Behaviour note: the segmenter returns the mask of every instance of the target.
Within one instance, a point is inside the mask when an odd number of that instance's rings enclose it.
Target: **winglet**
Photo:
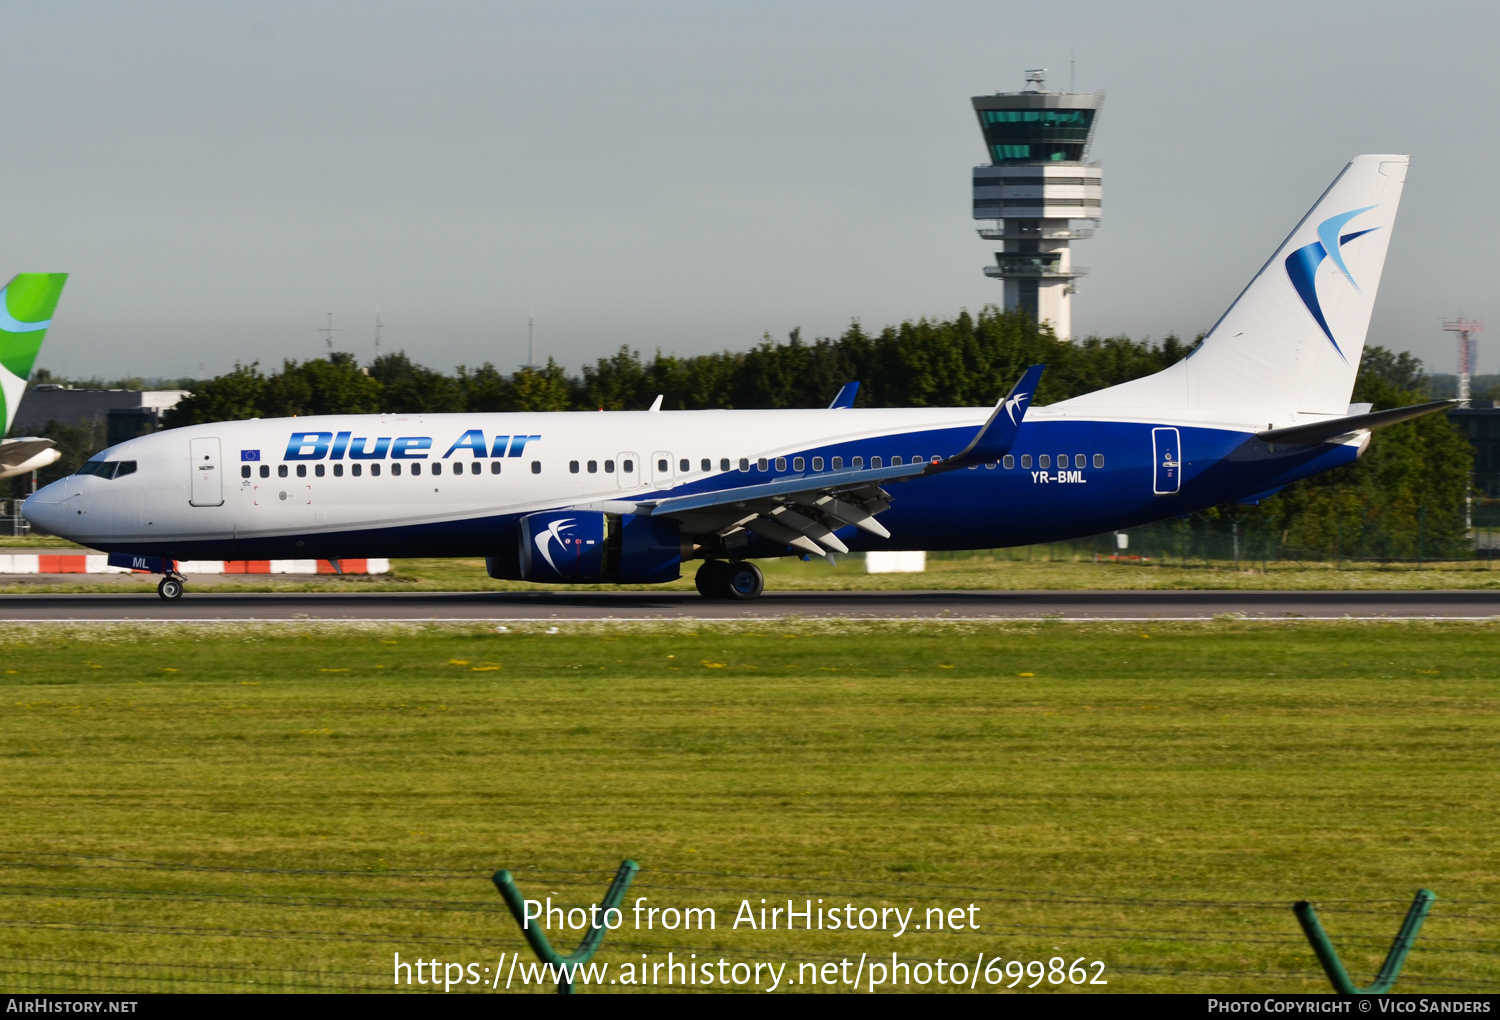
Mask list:
[[[940,463],[948,469],[997,460],[1010,450],[1016,439],[1018,431],[1037,388],[1046,365],[1030,366],[1009,393],[997,403],[990,417],[966,448],[953,457]]]
[[[831,403],[828,409],[837,409],[852,408],[860,383],[855,381],[844,384]]]

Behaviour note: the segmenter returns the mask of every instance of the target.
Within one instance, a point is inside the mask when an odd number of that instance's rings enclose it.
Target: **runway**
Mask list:
[[[47,594],[0,596],[0,621],[20,622],[407,621],[592,621],[810,618],[995,620],[1014,619],[1102,620],[1204,620],[1231,614],[1253,619],[1415,619],[1466,620],[1500,618],[1500,591],[982,591],[772,592],[753,602],[710,602],[690,592],[332,593],[221,594],[191,591],[176,603],[166,603],[153,594]]]

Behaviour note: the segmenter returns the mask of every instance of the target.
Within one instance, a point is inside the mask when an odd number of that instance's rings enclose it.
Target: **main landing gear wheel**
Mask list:
[[[708,599],[728,598],[728,582],[729,564],[721,560],[707,560],[700,567],[695,576],[695,585],[699,594]]]
[[[728,565],[726,594],[729,599],[749,601],[757,598],[763,593],[764,579],[761,570],[753,563],[742,561]]]
[[[180,598],[184,591],[184,584],[181,579],[169,576],[162,579],[158,586],[158,595],[165,600],[175,600]]]

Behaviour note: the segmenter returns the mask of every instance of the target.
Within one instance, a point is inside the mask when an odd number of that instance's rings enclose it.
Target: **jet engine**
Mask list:
[[[683,558],[691,556],[691,543],[685,543],[675,522],[638,515],[573,510],[534,513],[519,520],[517,559],[494,557],[488,560],[490,576],[546,583],[659,583],[678,579]]]

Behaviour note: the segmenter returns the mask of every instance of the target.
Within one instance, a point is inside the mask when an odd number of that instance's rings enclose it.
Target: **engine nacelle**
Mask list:
[[[678,579],[684,555],[683,540],[676,522],[629,514],[612,514],[595,511],[563,510],[531,514],[519,521],[517,572],[520,580],[547,583],[660,583]],[[498,558],[491,561],[491,575],[497,577]]]

